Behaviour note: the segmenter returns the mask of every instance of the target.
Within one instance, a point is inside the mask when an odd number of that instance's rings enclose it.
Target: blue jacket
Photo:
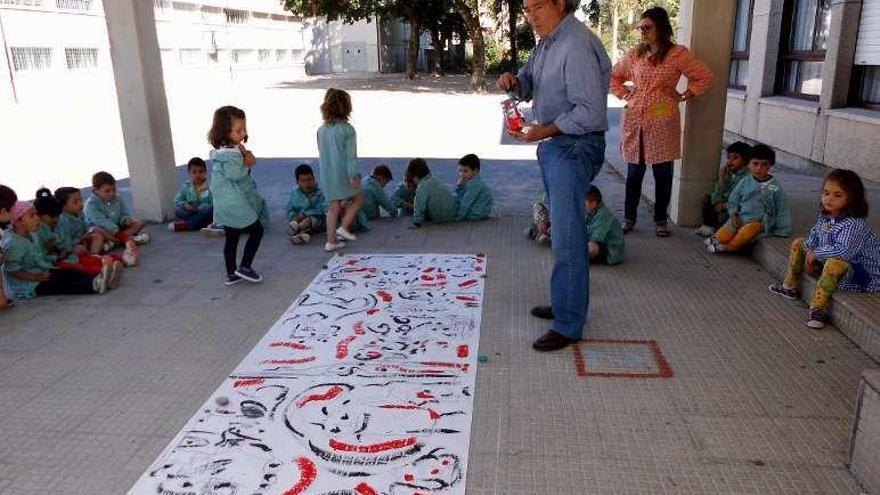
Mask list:
[[[414,201],[414,211],[412,219],[413,223],[419,224],[429,221],[439,223],[454,221],[456,210],[455,201],[453,196],[443,183],[431,175],[429,175],[419,181]]]
[[[850,268],[837,287],[841,290],[852,292],[880,292],[880,240],[864,218],[845,217],[839,219],[827,214],[820,214],[805,241],[803,247],[813,252],[818,260],[825,261],[832,258],[844,260],[850,264]]]
[[[38,283],[13,277],[12,273],[20,271],[32,273],[43,273],[49,271],[53,265],[46,260],[32,240],[21,236],[9,229],[3,235],[3,249],[5,253],[6,260],[2,268],[4,272],[4,278],[12,296],[19,299],[29,299],[36,296],[35,290]]]
[[[266,229],[269,223],[268,210],[265,199],[261,196],[252,177],[248,173],[249,169],[245,167],[242,152],[237,148],[221,148],[210,151],[210,157],[212,164],[211,190],[213,195],[214,209],[213,216],[216,224],[238,229],[244,228],[249,226],[259,219]]]
[[[455,221],[463,221],[482,220],[488,218],[491,213],[493,205],[493,199],[492,192],[479,175],[475,175],[471,180],[457,186],[455,193],[456,210]]]
[[[328,208],[328,203],[322,191],[317,188],[309,195],[305,194],[297,185],[292,191],[285,207],[286,217],[289,221],[297,216],[302,215],[308,217],[312,216],[325,215]]]
[[[204,190],[200,193],[196,191],[194,186],[191,181],[186,181],[175,197],[174,202],[174,207],[185,207],[188,203],[194,206],[199,210],[206,209],[212,207],[213,203],[210,187],[207,183]]]
[[[120,226],[124,221],[131,220],[131,216],[128,209],[123,202],[118,196],[111,201],[104,201],[93,193],[86,201],[84,207],[84,212],[86,220],[88,226],[101,228],[109,233],[114,234],[120,230]]]
[[[742,179],[730,194],[728,201],[728,212],[732,215],[737,213],[745,224],[755,220],[762,222],[763,228],[765,234],[783,237],[790,236],[792,229],[791,213],[787,202],[787,198],[778,181],[773,177],[763,182],[758,182],[750,173],[746,178]]]

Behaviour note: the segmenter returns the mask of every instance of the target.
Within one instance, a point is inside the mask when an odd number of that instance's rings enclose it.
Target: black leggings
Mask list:
[[[86,294],[94,294],[95,291],[93,283],[94,277],[85,274],[76,270],[70,269],[54,269],[50,271],[50,279],[39,283],[35,290],[37,295]]]
[[[654,222],[659,223],[667,223],[668,209],[671,197],[673,177],[673,161],[655,164],[651,166],[655,181],[655,191]],[[641,197],[642,183],[647,166],[643,164],[635,164],[629,163],[627,171],[626,184],[625,211],[624,218],[634,224],[636,220],[638,207]]]
[[[245,228],[239,229],[224,226],[225,235],[224,256],[227,273],[229,275],[233,275],[237,267],[236,263],[237,251],[239,241],[241,234],[248,234],[248,239],[246,242],[240,266],[246,268],[252,268],[252,263],[259,248],[264,231],[264,227],[258,219],[257,221]]]

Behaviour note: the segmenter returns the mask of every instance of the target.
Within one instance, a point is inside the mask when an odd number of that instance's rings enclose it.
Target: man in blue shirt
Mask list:
[[[551,306],[538,306],[532,309],[533,316],[554,320],[552,328],[532,345],[538,351],[558,350],[582,338],[589,300],[589,269],[586,246],[584,196],[604,162],[605,132],[608,128],[606,113],[611,63],[599,39],[573,16],[577,0],[524,0],[524,12],[540,41],[526,64],[517,75],[505,73],[498,78],[498,85],[502,90],[518,93],[520,98],[532,101],[536,123],[526,124],[522,132],[508,131],[511,135],[522,141],[539,143],[537,152],[543,183],[549,199],[551,220],[551,242],[555,260],[551,281]]]

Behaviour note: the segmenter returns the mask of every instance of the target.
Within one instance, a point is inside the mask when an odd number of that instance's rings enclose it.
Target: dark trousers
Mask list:
[[[240,266],[246,268],[252,268],[252,262],[259,248],[264,231],[264,228],[259,220],[245,228],[239,229],[224,226],[225,235],[224,256],[228,276],[234,274],[237,267],[236,263],[237,251],[239,240],[242,234],[248,234],[248,239],[246,242]]]
[[[703,205],[702,210],[703,224],[711,227],[716,228],[725,223],[729,217],[727,211],[717,212],[714,206],[711,202],[710,195],[706,195]]]
[[[193,231],[206,227],[212,223],[213,215],[213,207],[204,208],[196,211],[190,211],[183,207],[177,207],[175,210],[175,216],[179,219],[187,223],[188,230]]]
[[[673,161],[654,164],[651,167],[655,182],[655,193],[654,222],[659,223],[665,223],[668,219],[668,209],[671,197],[673,176]],[[642,185],[647,166],[643,164],[636,164],[630,163],[627,170],[625,206],[624,218],[635,224],[638,207],[641,196]]]
[[[87,294],[94,294],[93,277],[76,270],[70,269],[52,269],[50,273],[51,278],[38,284],[35,290],[37,295]]]

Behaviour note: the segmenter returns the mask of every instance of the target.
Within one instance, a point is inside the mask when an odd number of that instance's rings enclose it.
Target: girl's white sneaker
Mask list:
[[[337,236],[341,237],[347,241],[356,241],[357,237],[346,229],[342,227],[338,227],[336,231]]]
[[[339,250],[344,248],[345,247],[345,243],[341,242],[333,243],[329,242],[325,242],[324,248],[325,252],[331,252]]]

